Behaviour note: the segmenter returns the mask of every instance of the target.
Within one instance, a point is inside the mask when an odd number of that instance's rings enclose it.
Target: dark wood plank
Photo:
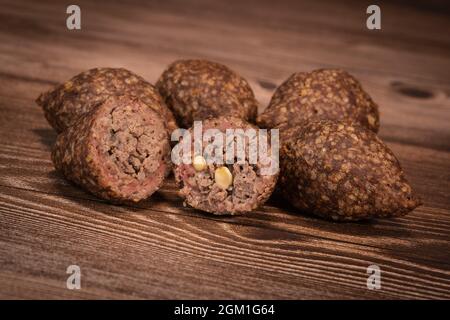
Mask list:
[[[333,242],[317,237],[308,237],[281,229],[262,228],[233,222],[207,219],[193,215],[187,216],[137,208],[113,206],[95,201],[83,201],[35,192],[0,187],[2,191],[0,198],[2,217],[2,264],[6,267],[1,272],[12,272],[18,268],[22,270],[37,268],[36,272],[60,282],[55,291],[67,291],[64,287],[65,269],[68,264],[75,263],[87,268],[86,287],[80,294],[95,294],[98,288],[108,287],[112,293],[118,291],[130,297],[134,289],[146,298],[176,297],[185,298],[199,297],[236,298],[325,298],[324,293],[314,288],[326,285],[329,290],[337,292],[346,288],[361,296],[404,298],[422,297],[449,298],[450,282],[447,271],[416,261],[408,261],[374,248],[372,250],[343,242]],[[373,263],[383,266],[384,289],[380,292],[373,292],[366,289],[366,267]],[[35,242],[35,234],[48,241]],[[109,282],[100,275],[108,271]],[[133,282],[128,290],[126,285],[127,281]],[[277,290],[273,287],[281,286],[284,290]],[[192,286],[202,290],[192,290]],[[41,265],[33,266],[38,261]]]

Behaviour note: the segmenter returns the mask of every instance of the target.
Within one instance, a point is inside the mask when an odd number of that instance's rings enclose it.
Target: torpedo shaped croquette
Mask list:
[[[49,123],[58,133],[63,131],[75,123],[79,117],[87,113],[110,97],[118,95],[127,95],[138,98],[151,109],[160,115],[166,126],[168,131],[171,132],[177,128],[176,122],[171,112],[167,107],[155,87],[139,76],[130,71],[123,68],[94,68],[76,75],[71,79],[49,91],[42,94],[37,98],[36,103],[43,108],[45,116]]]
[[[364,127],[346,122],[339,122],[323,120],[300,127],[295,127],[288,129],[287,140],[283,142],[280,152],[280,170],[279,187],[282,195],[294,206],[300,210],[333,220],[358,220],[370,218],[379,218],[403,216],[421,204],[421,200],[416,196],[406,178],[399,162],[392,152],[377,136],[374,132]]]
[[[304,125],[316,120],[342,120],[357,123],[377,133],[379,126],[379,117],[378,106],[364,90],[361,85],[355,78],[345,71],[336,69],[320,69],[308,73],[304,72],[295,73],[277,88],[268,106],[258,118],[256,123],[262,128],[273,128],[278,126],[281,130],[299,125]]]
[[[258,105],[253,92],[246,80],[226,66],[218,63],[205,60],[180,60],[174,62],[165,70],[156,84],[156,86],[163,97],[167,105],[172,111],[181,127],[188,128],[192,126],[193,121],[222,116],[234,116],[243,119],[247,121],[254,122],[257,114]]]

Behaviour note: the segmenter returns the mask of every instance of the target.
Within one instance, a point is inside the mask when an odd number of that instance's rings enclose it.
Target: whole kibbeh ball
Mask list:
[[[298,125],[304,125],[316,120],[345,120],[359,124],[375,132],[379,130],[379,116],[378,107],[364,90],[359,82],[352,76],[343,70],[331,69],[320,69],[308,73],[304,72],[295,73],[277,88],[268,106],[257,119],[258,126],[262,128],[271,128],[278,127],[283,130]]]
[[[73,77],[69,80],[42,94],[36,99],[36,103],[43,108],[45,116],[52,127],[59,133],[71,126],[82,116],[88,113],[111,97],[126,95],[137,98],[154,111],[160,115],[169,133],[177,128],[175,119],[171,112],[164,103],[162,98],[156,88],[141,77],[126,69],[122,68],[94,68],[81,73]]]
[[[407,181],[398,161],[392,152],[377,136],[373,131],[356,124],[352,125],[345,121],[336,121],[322,120],[300,127],[294,127],[286,131],[287,140],[284,141],[280,150],[280,167],[279,188],[284,197],[296,208],[325,218],[342,221],[375,218],[395,217],[404,215],[411,211],[421,204],[421,200],[415,195],[411,187]]]
[[[204,120],[210,118],[222,116],[234,116],[250,122],[254,122],[257,114],[258,105],[253,92],[246,80],[236,73],[224,65],[218,63],[205,60],[180,60],[174,62],[165,70],[156,84],[156,86],[175,116],[179,125],[184,128],[190,128],[195,120]]]

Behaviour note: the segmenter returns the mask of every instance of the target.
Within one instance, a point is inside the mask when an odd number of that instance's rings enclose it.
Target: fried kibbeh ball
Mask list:
[[[112,96],[127,95],[138,98],[151,109],[160,114],[169,132],[177,128],[176,122],[172,112],[168,109],[156,88],[141,77],[128,70],[121,68],[94,68],[76,75],[71,79],[42,94],[37,98],[36,103],[43,108],[45,116],[52,127],[59,133],[63,131],[75,123],[79,117],[89,112]]]
[[[303,211],[329,219],[342,221],[403,216],[414,209],[422,203],[412,190],[397,159],[392,152],[377,136],[374,132],[362,126],[340,121],[321,120],[302,127],[294,127],[288,130],[288,140],[283,142],[280,152],[280,167],[279,188],[283,196],[295,207]]]
[[[168,106],[172,111],[181,127],[186,128],[190,128],[195,120],[204,120],[210,118],[222,116],[234,116],[250,122],[254,122],[257,114],[258,105],[253,92],[246,80],[226,66],[218,63],[205,60],[179,60],[171,64],[162,74],[156,85]]]

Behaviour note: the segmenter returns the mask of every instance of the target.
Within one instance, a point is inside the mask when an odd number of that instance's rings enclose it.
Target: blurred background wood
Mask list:
[[[370,31],[365,28],[367,2],[305,1],[137,1],[77,2],[82,11],[82,31],[66,30],[66,2],[1,0],[0,51],[0,298],[178,298],[255,299],[450,298],[450,204],[449,195],[450,169],[450,59],[449,8],[446,2],[381,2],[382,30]],[[172,180],[168,181],[160,192],[144,203],[134,206],[113,206],[95,198],[67,182],[54,169],[50,160],[50,148],[56,137],[33,100],[42,92],[84,70],[97,66],[125,67],[154,82],[169,63],[178,58],[206,58],[226,64],[248,79],[264,109],[275,88],[292,73],[324,67],[341,67],[355,75],[381,108],[381,136],[398,156],[413,186],[424,199],[425,204],[404,218],[357,223],[333,223],[303,214],[273,198],[261,209],[242,217],[220,218],[182,207]],[[74,263],[82,268],[81,290],[66,290],[66,268]],[[372,264],[380,266],[382,273],[382,290],[368,290],[366,268]]]

